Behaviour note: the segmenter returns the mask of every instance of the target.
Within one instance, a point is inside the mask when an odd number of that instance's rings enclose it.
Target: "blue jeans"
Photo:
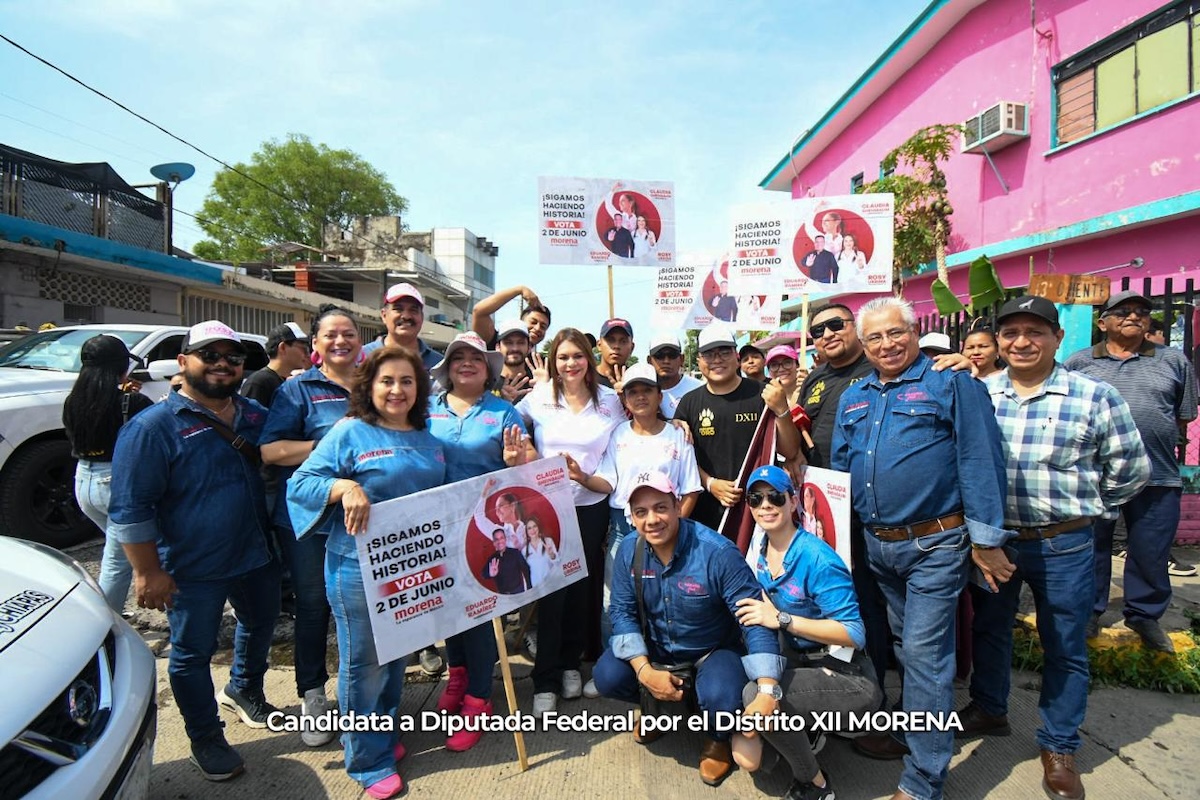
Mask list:
[[[880,690],[878,710],[887,710],[888,698],[885,686],[886,673],[894,647],[892,635],[888,620],[888,608],[877,578],[871,571],[866,553],[865,537],[871,536],[864,528],[857,514],[852,512],[850,528],[852,564],[851,575],[865,632],[866,644],[865,651],[871,663],[871,676]],[[900,667],[899,674],[903,682],[903,671]]]
[[[375,714],[379,717],[397,717],[403,687],[406,658],[400,658],[383,665],[379,664],[374,644],[367,600],[357,557],[326,551],[325,575],[328,599],[336,625],[339,652],[338,695],[340,713],[344,715],[352,711],[359,715]],[[358,731],[344,733],[341,738],[344,747],[346,768],[349,776],[365,788],[396,773],[393,749],[398,740],[397,731],[388,732],[380,731]]]
[[[1022,581],[1029,585],[1035,601],[1039,637],[1045,654],[1039,712],[1043,723],[1035,735],[1040,748],[1060,753],[1075,753],[1082,743],[1077,731],[1085,716],[1089,678],[1088,656],[1085,639],[1092,595],[1093,538],[1090,526],[1043,540],[1010,542],[1017,552],[1017,572],[1009,582],[1000,585],[1000,592],[995,594],[974,585],[970,586],[973,606],[973,670],[970,687],[971,698],[986,714],[1006,715],[1010,685],[1014,624]]]
[[[603,585],[603,604],[601,620],[601,634],[602,642],[607,648],[612,632],[612,624],[608,612],[616,553],[625,536],[634,531],[632,526],[626,518],[624,509],[609,508],[609,523],[605,551]]]
[[[289,568],[295,601],[294,646],[294,660],[297,695],[302,698],[309,689],[324,688],[329,676],[326,667],[327,640],[331,613],[326,595],[325,572],[325,549],[327,535],[313,535],[302,541],[296,541],[294,531],[276,526],[276,536]]]
[[[466,667],[468,679],[467,686],[467,695],[485,700],[491,697],[493,683],[493,671],[498,658],[498,651],[492,623],[488,622],[449,637],[445,640],[447,660],[450,667]]]
[[[739,654],[730,649],[713,650],[696,671],[695,690],[699,708],[709,713],[709,721],[715,723],[714,714],[721,711],[737,713],[742,709],[742,688],[746,683],[747,677]],[[599,692],[603,696],[634,703],[640,702],[639,684],[630,663],[617,658],[610,648],[605,650],[593,668],[593,679]],[[707,735],[715,741],[729,741],[733,731],[707,730]],[[653,657],[655,662],[666,663],[673,659]]]
[[[954,710],[955,642],[955,615],[959,597],[966,583],[970,544],[965,526],[912,539],[886,543],[868,532],[865,541],[869,564],[887,601],[890,625],[899,642],[897,654],[904,671],[903,708],[908,711],[950,712]],[[940,796],[953,749],[954,731],[910,732],[903,737],[911,753],[905,757],[899,788],[916,800],[937,800]]]
[[[111,491],[112,462],[79,460],[75,471],[75,496],[81,510],[102,532],[106,532]],[[123,613],[132,579],[132,568],[120,543],[113,537],[106,536],[99,577],[99,583],[107,604],[118,613]]]
[[[1180,487],[1148,486],[1121,507],[1128,534],[1124,573],[1124,617],[1157,620],[1164,614],[1172,595],[1167,564],[1180,519],[1182,491]],[[1095,614],[1104,613],[1108,603],[1112,567],[1111,546],[1116,521],[1099,520],[1095,524],[1095,555],[1094,559],[1095,601],[1092,609]]]
[[[221,729],[210,665],[217,643],[219,629],[226,600],[233,606],[237,622],[234,640],[234,655],[229,682],[240,692],[261,693],[276,620],[280,609],[280,566],[272,560],[266,565],[229,579],[210,581],[178,582],[173,607],[167,612],[171,646],[168,668],[170,683],[190,740],[197,741]]]

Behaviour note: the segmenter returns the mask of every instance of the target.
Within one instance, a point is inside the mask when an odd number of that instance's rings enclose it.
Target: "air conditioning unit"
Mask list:
[[[977,115],[965,121],[962,141],[961,152],[978,154],[993,153],[1029,136],[1028,110],[1026,104],[1005,101],[988,108]]]

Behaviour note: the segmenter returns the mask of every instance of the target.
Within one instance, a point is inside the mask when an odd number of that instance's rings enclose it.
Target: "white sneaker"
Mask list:
[[[534,695],[533,702],[532,716],[535,718],[541,718],[545,713],[555,711],[556,709],[557,696],[551,692],[537,693]]]
[[[598,698],[600,694],[593,679],[589,679],[583,688],[582,693],[585,698],[592,699]]]
[[[562,695],[563,699],[576,699],[580,697],[582,693],[582,678],[581,673],[577,670],[565,670],[562,679]]]
[[[309,747],[321,747],[333,740],[335,731],[320,731],[313,728],[312,723],[315,718],[322,717],[330,708],[330,704],[325,692],[324,688],[314,688],[305,692],[301,708],[301,737],[303,744]]]
[[[524,647],[530,658],[536,659],[537,651],[537,632],[535,630],[526,632],[523,642]]]

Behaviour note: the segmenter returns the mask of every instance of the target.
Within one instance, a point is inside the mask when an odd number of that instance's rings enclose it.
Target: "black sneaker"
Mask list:
[[[245,725],[259,729],[266,728],[268,715],[280,711],[268,702],[261,690],[240,692],[231,684],[227,684],[218,694],[216,698],[219,705],[237,714]]]
[[[822,772],[826,785],[820,788],[810,782],[802,782],[798,780],[793,780],[784,796],[784,800],[835,800],[836,795],[827,772]]]
[[[1150,649],[1171,654],[1175,653],[1174,645],[1171,640],[1163,630],[1157,620],[1142,618],[1127,618],[1125,621],[1126,627],[1138,634],[1142,640],[1144,646]]]
[[[200,771],[205,779],[212,781],[224,781],[236,777],[244,772],[244,763],[241,757],[227,742],[222,731],[218,730],[214,734],[199,740],[191,742],[191,753],[190,760]]]

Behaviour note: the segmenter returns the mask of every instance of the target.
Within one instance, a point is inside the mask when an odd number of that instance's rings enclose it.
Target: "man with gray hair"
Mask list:
[[[999,549],[1012,535],[1004,529],[1005,460],[998,426],[985,385],[963,372],[933,372],[931,360],[919,350],[915,316],[910,304],[893,296],[868,301],[859,311],[855,326],[874,372],[843,392],[835,425],[831,457],[832,469],[850,472],[852,502],[865,527],[867,559],[885,597],[905,676],[903,699],[905,711],[948,715],[953,711],[955,659],[955,611],[972,559],[998,582],[1008,581],[1015,569]],[[895,798],[940,799],[953,747],[954,730],[893,731],[897,750],[908,749]]]

